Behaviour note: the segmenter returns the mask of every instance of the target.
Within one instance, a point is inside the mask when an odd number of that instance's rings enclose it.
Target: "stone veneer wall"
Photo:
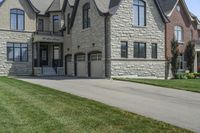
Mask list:
[[[105,36],[104,17],[105,16],[100,16],[93,0],[80,0],[78,9],[77,10],[76,15],[73,26],[71,30],[71,34],[69,35],[68,36],[65,32],[65,41],[64,43],[65,55],[72,54],[72,61],[74,62],[74,55],[78,53],[85,53],[86,57],[86,69],[88,65],[88,53],[92,52],[93,51],[101,51],[102,53],[103,64],[105,61]],[[90,4],[90,11],[91,27],[84,29],[83,30],[82,21],[82,10],[83,5],[87,3],[88,1]],[[67,14],[70,12],[67,8],[67,10],[65,14],[65,18],[67,18]],[[105,67],[104,66],[103,71],[105,71]],[[88,73],[88,69],[87,68],[86,73]],[[86,78],[89,75],[85,75]],[[74,63],[73,64],[73,70],[74,68]],[[73,74],[74,76],[74,71]]]
[[[123,0],[116,14],[111,17],[110,21],[111,35],[111,39],[110,43],[111,47],[111,76],[133,76],[146,77],[150,77],[165,78],[165,35],[164,37],[165,29],[165,25],[162,19],[153,0],[144,0],[146,3],[146,15],[147,25],[143,27],[137,27],[133,25],[133,14],[132,10],[133,0]],[[146,50],[147,55],[147,59],[136,59],[133,57],[134,53],[134,42],[142,42],[146,43],[147,51]],[[128,41],[128,59],[121,59],[121,41]],[[151,59],[151,43],[158,43],[158,59]]]
[[[7,31],[1,31],[0,29],[0,76],[7,75],[31,75],[32,73],[32,43],[31,45],[32,37],[32,33],[15,32]],[[28,45],[28,62],[15,62],[7,61],[7,42],[23,43],[27,43]]]

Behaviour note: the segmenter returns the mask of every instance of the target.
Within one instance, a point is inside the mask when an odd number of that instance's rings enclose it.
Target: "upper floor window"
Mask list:
[[[180,43],[184,42],[183,41],[183,30],[181,26],[175,26],[174,30],[174,34],[175,40],[179,42]]]
[[[25,24],[24,11],[19,9],[11,9],[10,12],[10,26],[11,30],[16,30],[23,31],[25,28]]]
[[[91,4],[87,3],[83,6],[83,29],[91,27],[90,26],[90,5]]]
[[[70,18],[70,14],[71,13],[67,14],[67,33],[70,34],[70,20],[71,22]]]
[[[193,40],[193,31],[191,29],[190,34],[190,40]]]
[[[44,31],[44,20],[43,19],[39,19],[38,22],[38,30],[40,31]]]
[[[134,15],[133,20],[133,24],[136,26],[146,26],[146,5],[144,1],[140,0],[133,0],[133,17]]]
[[[53,18],[53,32],[57,32],[61,29],[60,28],[59,25],[60,27],[59,22],[60,20],[58,15],[54,15]]]

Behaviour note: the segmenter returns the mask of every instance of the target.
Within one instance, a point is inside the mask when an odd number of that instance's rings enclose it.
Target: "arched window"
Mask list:
[[[181,26],[175,26],[174,30],[174,34],[175,40],[179,42],[179,43],[183,42],[183,30]]]
[[[146,26],[146,5],[144,1],[140,0],[133,0],[133,24],[136,26]]]
[[[10,26],[11,30],[18,30],[23,31],[25,28],[25,24],[24,11],[19,9],[11,9],[10,12]]]
[[[91,27],[90,26],[90,5],[91,4],[87,3],[83,6],[83,29]]]

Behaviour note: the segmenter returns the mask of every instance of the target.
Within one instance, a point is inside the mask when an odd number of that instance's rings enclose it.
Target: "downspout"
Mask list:
[[[105,37],[105,77],[107,78],[111,77],[109,76],[108,65],[108,35],[107,30],[108,32],[108,27],[107,23],[109,16],[108,18],[108,14],[105,15],[104,23],[105,27],[104,31]]]

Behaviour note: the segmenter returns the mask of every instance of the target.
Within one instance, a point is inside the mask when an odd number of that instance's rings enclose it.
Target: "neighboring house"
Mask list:
[[[64,4],[65,18],[65,40],[64,44],[66,51],[66,74],[70,76],[87,77],[101,77],[124,76],[147,77],[165,78],[165,23],[169,21],[165,17],[156,0],[108,0],[104,1],[96,0],[70,0]]]
[[[82,77],[109,77],[122,76],[145,77],[164,78],[166,75],[166,59],[170,58],[170,47],[171,41],[174,37],[180,42],[180,51],[183,52],[189,40],[193,40],[197,41],[200,36],[200,30],[197,32],[199,20],[189,12],[183,0],[172,1],[166,4],[166,0],[4,0],[0,4],[0,14],[1,18],[0,23],[0,75],[64,75]],[[200,53],[197,52],[195,64],[197,70],[200,65]],[[200,50],[200,45],[196,45],[196,52]]]
[[[60,30],[64,23],[62,20],[63,19],[61,11],[61,7],[63,6],[63,0],[40,0],[42,1],[34,0],[4,0],[0,5],[0,14],[1,18],[0,23],[0,75],[40,75],[44,74],[51,75],[56,74],[62,75],[64,74],[63,59],[63,36]]]
[[[179,45],[180,56],[179,57],[179,71],[183,71],[187,70],[187,66],[186,64],[187,60],[187,56],[185,53],[185,51],[189,41],[193,41],[198,47],[200,36],[198,29],[200,31],[199,22],[197,18],[197,17],[190,13],[184,0],[158,0],[161,7],[165,14],[168,18],[170,22],[166,24],[166,59],[168,60],[172,57],[171,52],[171,43],[173,39],[177,41],[178,41]],[[199,53],[196,53],[195,67],[195,71],[197,71],[197,67],[200,67],[200,62]],[[198,57],[198,64],[197,61],[197,55]]]

